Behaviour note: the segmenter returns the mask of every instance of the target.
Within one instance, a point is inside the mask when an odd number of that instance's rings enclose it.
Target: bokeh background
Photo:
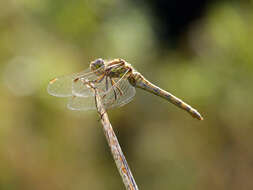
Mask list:
[[[66,100],[48,95],[46,90],[49,80],[57,76],[80,71],[88,67],[90,61],[100,57],[107,59],[120,57],[126,60],[151,81],[189,103],[203,114],[205,121],[199,121],[190,117],[190,115],[154,95],[138,90],[135,99],[126,106],[109,111],[110,119],[140,189],[207,190],[248,190],[253,189],[253,70],[253,0],[243,0],[168,1],[158,0],[97,0],[93,1],[79,0],[72,1],[54,0],[12,0],[0,2],[0,190],[81,190],[85,189],[100,190],[124,189],[108,147],[96,112],[83,112],[71,111],[66,108]]]

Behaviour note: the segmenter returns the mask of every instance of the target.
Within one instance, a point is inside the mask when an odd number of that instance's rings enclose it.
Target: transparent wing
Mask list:
[[[82,81],[86,78],[90,80],[94,80],[100,76],[96,76],[95,72],[101,69],[102,69],[102,67],[95,71],[91,71],[89,68],[81,72],[72,74],[58,77],[50,81],[47,89],[48,93],[54,96],[63,97],[69,97],[74,95],[79,96],[86,96],[90,95],[90,90]],[[81,80],[76,80],[76,79],[80,79]]]
[[[66,75],[68,76],[64,76],[56,78],[50,81],[48,85],[47,90],[50,95],[61,97],[67,97],[72,95],[72,75]]]
[[[99,95],[102,97],[103,104],[107,110],[108,109],[109,109],[122,106],[130,102],[133,98],[135,94],[135,88],[128,82],[127,78],[122,77],[121,79],[112,79],[115,83],[113,86],[110,78],[105,79],[100,83],[96,86],[98,90]],[[78,96],[70,98],[68,104],[68,108],[72,110],[92,110],[96,109],[95,103],[95,99],[93,90],[89,89],[93,96],[88,96],[84,97]]]
[[[105,95],[103,98],[103,102],[106,109],[112,109],[110,108],[120,107],[128,103],[132,100],[135,95],[136,92],[134,87],[131,85],[127,79],[128,78],[123,78],[119,79],[114,79],[116,83]]]
[[[80,97],[74,96],[70,98],[69,99],[67,106],[69,109],[74,110],[81,110],[85,111],[90,110],[94,110],[96,109],[95,102],[95,98],[94,96],[84,97]]]
[[[78,80],[74,80],[72,84],[72,93],[74,96],[81,97],[85,97],[94,96],[94,92],[89,86],[87,82],[88,81],[92,82],[92,83],[98,90],[99,88],[101,93],[105,93],[107,89],[106,88],[106,82],[104,74],[101,74],[100,76],[94,73],[88,75],[79,77],[79,78],[77,77]],[[97,82],[94,82],[95,81]]]

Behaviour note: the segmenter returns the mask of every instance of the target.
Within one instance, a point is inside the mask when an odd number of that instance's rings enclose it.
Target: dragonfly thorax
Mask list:
[[[112,60],[107,62],[109,63],[106,63],[105,70],[106,75],[112,78],[118,78],[125,77],[131,70],[131,65],[126,62],[125,60],[121,59],[116,59]]]
[[[109,74],[107,75],[113,78],[120,78],[124,76],[128,71],[130,70],[124,67],[118,67],[116,68],[111,69],[107,74]]]

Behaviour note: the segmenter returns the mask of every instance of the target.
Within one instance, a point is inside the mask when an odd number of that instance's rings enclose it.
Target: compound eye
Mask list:
[[[95,70],[96,69],[100,68],[100,67],[104,66],[104,60],[100,58],[96,60],[91,63],[91,69]]]
[[[95,59],[95,64],[101,66],[105,65],[104,64],[104,60],[100,58],[96,60]]]

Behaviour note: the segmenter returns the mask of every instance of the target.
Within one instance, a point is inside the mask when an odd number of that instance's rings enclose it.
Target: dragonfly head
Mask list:
[[[99,58],[100,59],[96,59],[96,60],[91,62],[90,67],[91,70],[94,71],[99,69],[105,66],[105,61],[103,59]]]

